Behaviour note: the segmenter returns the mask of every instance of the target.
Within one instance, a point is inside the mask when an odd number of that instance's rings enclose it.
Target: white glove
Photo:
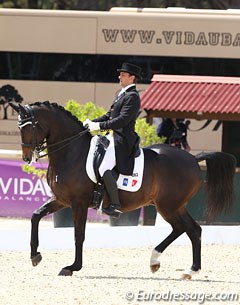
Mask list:
[[[89,121],[88,124],[88,129],[91,131],[95,131],[100,130],[100,123],[99,122],[95,122]]]
[[[87,126],[86,125],[90,124],[88,123],[92,121],[90,119],[86,119],[83,123],[83,125],[86,129]]]

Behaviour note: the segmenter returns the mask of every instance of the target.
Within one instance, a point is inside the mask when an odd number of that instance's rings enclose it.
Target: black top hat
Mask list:
[[[117,69],[118,72],[126,72],[132,75],[134,75],[140,79],[141,79],[141,69],[140,67],[133,64],[127,63],[123,63],[121,69]]]

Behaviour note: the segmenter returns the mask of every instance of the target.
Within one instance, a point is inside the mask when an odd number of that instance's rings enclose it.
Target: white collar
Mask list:
[[[117,95],[119,96],[126,91],[131,87],[135,86],[135,84],[132,84],[128,85],[120,90],[119,94]]]

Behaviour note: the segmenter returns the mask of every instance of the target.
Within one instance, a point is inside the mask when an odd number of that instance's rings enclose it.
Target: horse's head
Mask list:
[[[22,157],[25,162],[31,163],[32,161],[36,161],[39,157],[39,152],[42,151],[42,148],[45,137],[45,135],[38,121],[36,116],[35,116],[33,107],[29,105],[24,106],[20,105],[17,105],[13,103],[9,103],[12,108],[18,113],[18,126],[21,134],[22,146]]]

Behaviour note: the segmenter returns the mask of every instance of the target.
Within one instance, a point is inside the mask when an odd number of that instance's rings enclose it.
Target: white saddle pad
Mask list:
[[[117,183],[118,188],[126,191],[135,192],[139,190],[142,184],[143,173],[144,167],[144,154],[142,149],[140,149],[140,154],[139,156],[135,158],[134,170],[132,175],[128,176],[120,174],[118,178]],[[86,166],[86,170],[88,175],[91,180],[95,183],[97,182],[93,167],[93,158],[97,141],[98,136],[94,136],[91,141],[90,147],[87,159]]]

